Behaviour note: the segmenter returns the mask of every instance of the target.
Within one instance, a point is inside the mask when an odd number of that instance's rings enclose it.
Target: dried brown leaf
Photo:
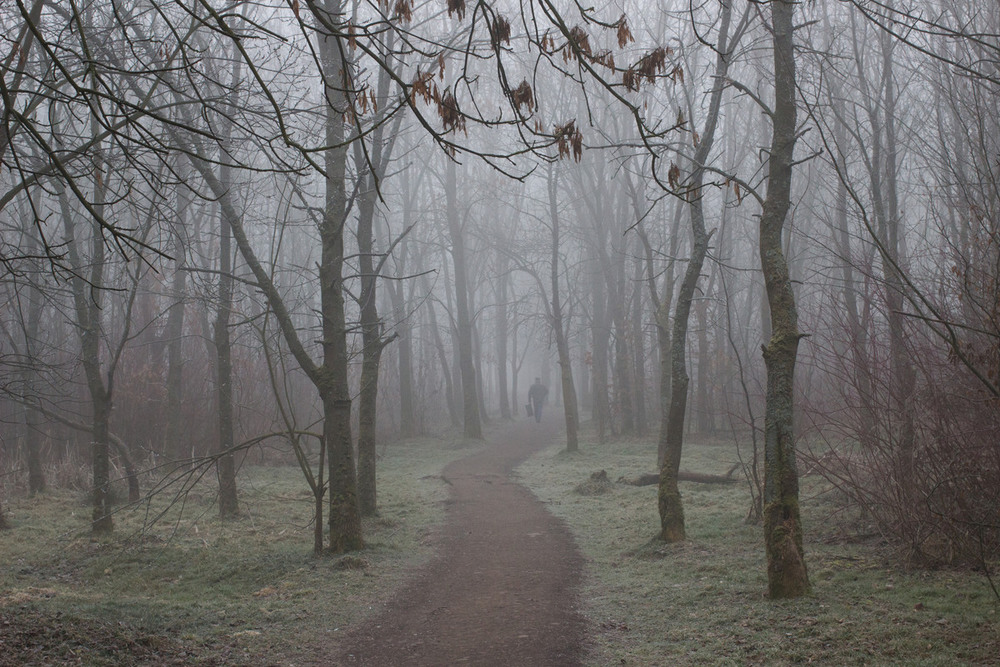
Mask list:
[[[578,52],[588,56],[592,55],[589,37],[584,29],[580,26],[574,26],[569,32],[569,40],[566,46],[565,58],[576,58]]]
[[[631,32],[624,13],[619,20],[617,28],[617,38],[619,47],[622,48],[626,46],[626,44],[633,42],[634,38]]]
[[[408,23],[412,21],[413,0],[397,0],[395,5],[394,12],[395,17],[404,23]]]
[[[490,35],[492,44],[495,49],[499,48],[501,41],[509,45],[510,41],[511,27],[506,18],[497,13],[493,22],[489,26]]]
[[[579,162],[582,158],[582,133],[575,127],[575,120],[571,120],[560,126],[555,126],[554,135],[557,145],[559,159],[572,157],[575,161]]]
[[[452,14],[456,14],[460,21],[464,18],[466,7],[465,0],[447,0],[447,6],[449,18]]]
[[[442,120],[445,132],[449,132],[457,129],[465,131],[465,118],[461,111],[457,101],[450,90],[446,90],[438,105],[438,113]]]
[[[526,106],[528,114],[534,110],[535,103],[533,91],[525,78],[518,87],[511,91],[510,99],[515,106],[520,110],[522,106]]]
[[[671,188],[675,189],[679,186],[681,174],[680,169],[675,163],[671,163],[671,165],[668,171],[668,183]]]

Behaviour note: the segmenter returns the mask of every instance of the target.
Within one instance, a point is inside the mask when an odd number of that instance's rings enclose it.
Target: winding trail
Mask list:
[[[557,420],[551,417],[540,424],[524,420],[492,432],[485,450],[449,464],[442,475],[453,486],[435,557],[376,617],[349,631],[341,644],[344,650],[335,664],[383,666],[477,665],[530,666],[568,666],[581,664],[585,623],[574,607],[583,562],[568,531],[530,491],[510,477],[513,468],[557,437]]]

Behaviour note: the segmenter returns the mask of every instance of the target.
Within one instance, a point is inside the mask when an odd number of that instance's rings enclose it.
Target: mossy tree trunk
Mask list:
[[[775,101],[772,116],[773,132],[768,164],[768,186],[759,225],[759,249],[770,314],[771,336],[763,351],[767,372],[765,424],[765,476],[763,508],[769,594],[772,599],[802,596],[809,591],[809,582],[804,557],[793,427],[793,383],[798,344],[801,337],[798,328],[796,304],[782,247],[783,226],[790,206],[794,146],[796,141],[795,69],[794,62],[793,20],[795,3],[791,0],[772,0],[771,5],[775,92]]]

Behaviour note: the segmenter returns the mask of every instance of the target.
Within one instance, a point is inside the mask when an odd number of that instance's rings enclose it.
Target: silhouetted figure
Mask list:
[[[541,422],[542,409],[547,397],[548,391],[546,387],[541,383],[540,378],[535,377],[535,383],[529,388],[528,395],[528,404],[531,414],[533,414],[536,422]]]

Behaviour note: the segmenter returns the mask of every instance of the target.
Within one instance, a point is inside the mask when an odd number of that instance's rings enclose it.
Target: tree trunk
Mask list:
[[[220,206],[219,217],[220,258],[219,263],[218,301],[213,333],[216,356],[216,377],[218,440],[216,467],[219,486],[219,514],[222,519],[235,518],[238,513],[238,497],[235,470],[235,456],[232,450],[235,444],[234,425],[232,351],[230,325],[233,305],[234,291],[232,238],[233,221],[228,216],[236,214],[239,209],[234,205],[229,207]],[[234,204],[236,197],[233,190],[232,143],[232,123],[226,121],[219,131],[221,149],[220,153],[219,182],[227,194],[227,201]],[[228,108],[234,115],[238,104],[238,92],[241,81],[242,59],[234,51],[232,55],[232,69]]]
[[[93,533],[110,533],[113,528],[110,476],[110,419],[112,407],[112,397],[110,383],[106,386],[101,374],[100,341],[102,322],[102,307],[106,265],[106,248],[102,229],[96,220],[92,223],[91,240],[91,271],[88,285],[84,286],[80,278],[75,279],[79,286],[78,305],[82,302],[81,317],[83,363],[91,396],[93,412],[93,484],[94,490],[92,520]],[[102,180],[101,173],[107,166],[98,156],[95,168],[94,209],[103,218],[106,181]],[[92,118],[93,134],[98,135],[97,120]]]
[[[521,358],[518,352],[518,336],[519,328],[516,324],[511,334],[511,342],[512,352],[510,361],[511,365],[511,394],[514,402],[515,414],[520,414],[520,406],[518,390],[518,382],[519,372],[521,365]]]
[[[626,264],[628,253],[624,251],[627,246],[626,239],[622,238],[618,240],[623,246],[614,248],[616,261],[612,264],[607,256],[606,275],[614,275],[614,281],[609,286],[611,294],[609,301],[610,318],[614,327],[614,384],[615,408],[614,432],[618,435],[630,435],[634,433],[635,427],[632,365],[633,361],[630,348],[631,337],[626,274]]]
[[[550,164],[548,174],[548,189],[552,239],[550,277],[551,281],[551,313],[552,327],[556,340],[567,440],[566,451],[575,452],[579,450],[578,437],[579,419],[576,393],[573,378],[571,361],[562,308],[559,280],[560,256],[560,223],[557,202],[557,174],[554,166]]]
[[[462,411],[463,407],[462,388],[461,361],[458,339],[457,319],[455,315],[456,307],[454,303],[455,291],[452,287],[452,265],[449,261],[450,250],[443,250],[441,264],[445,298],[443,305],[448,319],[448,329],[450,340],[450,366],[451,372],[448,385],[451,389],[449,400],[456,415],[452,423],[456,426],[462,426],[463,422]],[[440,331],[435,333],[440,337]],[[442,241],[442,248],[444,248],[444,241]]]
[[[646,361],[645,338],[643,323],[644,306],[642,296],[642,261],[636,261],[633,282],[631,330],[633,343],[633,392],[635,408],[635,429],[637,434],[642,435],[648,433],[648,418],[646,400],[646,382],[645,369]]]
[[[682,452],[689,380],[686,365],[686,344],[689,315],[696,285],[708,247],[709,236],[706,231],[699,198],[691,207],[691,216],[693,239],[692,253],[678,293],[673,322],[670,351],[671,380],[670,391],[671,399],[668,410],[665,428],[661,433],[661,447],[666,454],[661,470],[658,503],[661,525],[660,538],[668,543],[685,540],[683,507],[677,481]]]
[[[782,249],[783,226],[790,206],[794,146],[796,141],[796,123],[793,21],[795,3],[791,0],[772,0],[771,5],[775,86],[775,101],[772,118],[773,134],[768,163],[768,186],[759,224],[759,248],[769,307],[772,336],[763,351],[767,374],[765,425],[765,482],[763,508],[769,594],[771,598],[787,598],[801,596],[809,591],[809,582],[804,558],[793,428],[793,393],[794,369],[800,337],[795,299]]]
[[[486,394],[485,387],[485,379],[483,371],[482,337],[478,326],[474,322],[472,328],[473,341],[474,363],[476,382],[476,392],[481,424],[489,424],[490,422],[485,398]],[[475,307],[470,293],[470,312],[475,312]]]
[[[512,417],[508,383],[508,376],[509,312],[507,301],[509,297],[509,278],[508,274],[509,260],[504,253],[500,253],[499,259],[500,263],[498,281],[499,281],[496,336],[497,340],[497,379],[499,391],[499,404],[501,419],[510,420]]]
[[[377,440],[376,436],[378,379],[380,358],[383,347],[381,337],[377,332],[372,340],[363,332],[366,339],[362,366],[359,396],[358,475],[359,506],[362,516],[374,516],[377,508],[376,471],[377,449]]]
[[[436,309],[433,302],[428,302],[425,312],[428,316],[431,333],[438,356],[445,385],[445,391],[446,405],[452,426],[461,426],[461,416],[455,399],[456,393],[453,384],[453,373],[448,361],[448,355],[441,336],[436,313]],[[425,275],[421,279],[425,293],[430,293],[430,288]]]
[[[174,272],[171,289],[171,296],[173,303],[169,306],[164,335],[167,341],[166,418],[162,448],[162,454],[172,460],[180,459],[186,454],[182,443],[184,436],[182,409],[184,360],[183,359],[183,338],[186,291],[186,260],[187,250],[186,245],[185,220],[190,209],[186,188],[178,188],[178,223],[173,230],[174,240],[172,253],[174,258]]]
[[[31,496],[44,491],[47,486],[41,462],[41,416],[34,402],[37,398],[37,384],[38,370],[36,366],[39,357],[39,338],[41,318],[44,301],[41,287],[32,281],[27,287],[28,310],[23,325],[23,342],[24,364],[21,374],[22,383],[23,415],[25,430],[24,440],[25,454],[28,471],[28,488]],[[29,217],[26,211],[23,220],[25,224],[24,237],[27,241],[28,253],[36,256],[40,255]],[[37,281],[42,277],[39,271]]]
[[[618,265],[619,271],[617,296],[614,300],[615,348],[615,380],[617,411],[621,418],[620,435],[632,435],[635,430],[634,399],[632,381],[632,372],[633,360],[629,346],[631,335],[627,304],[625,300],[625,279],[621,272],[624,267],[624,256]]]
[[[697,431],[702,434],[709,434],[714,431],[713,396],[710,377],[711,373],[712,357],[708,333],[708,310],[707,299],[711,292],[711,280],[705,296],[695,307],[698,330],[697,401],[698,405],[697,414]]]
[[[29,402],[24,405],[25,438],[25,452],[28,471],[29,495],[33,496],[40,492],[44,492],[46,488],[46,481],[41,462],[41,438],[40,421],[38,412]],[[27,395],[34,399],[34,369],[29,369],[24,374],[32,376],[24,382],[24,388],[32,393]]]
[[[91,226],[89,272],[85,267],[80,252],[80,241],[76,238],[75,215],[70,206],[65,191],[60,190],[59,199],[66,237],[65,243],[74,272],[70,280],[73,294],[76,322],[81,344],[81,362],[83,366],[92,408],[91,432],[92,438],[91,447],[93,480],[92,497],[92,532],[96,534],[109,533],[113,530],[112,505],[110,486],[110,459],[109,424],[111,409],[111,391],[105,386],[101,367],[100,348],[106,261],[105,245],[101,227],[95,219]],[[101,175],[106,167],[98,152],[94,166],[96,176],[93,197],[93,207],[97,215],[103,217],[105,181]],[[97,134],[97,121],[92,121],[93,133]]]
[[[376,471],[377,447],[376,428],[379,369],[381,354],[384,347],[376,300],[376,272],[374,258],[373,226],[376,203],[375,178],[382,176],[365,173],[359,200],[359,217],[357,235],[361,284],[359,303],[360,309],[362,337],[362,364],[359,393],[358,474],[358,493],[360,513],[364,516],[375,516],[377,506]],[[356,144],[356,164],[360,153],[360,145]],[[380,133],[373,140],[374,144],[380,141]],[[376,164],[381,165],[383,160],[377,159]]]
[[[886,295],[890,350],[891,391],[894,408],[900,424],[897,442],[897,480],[903,505],[909,508],[915,501],[915,418],[912,406],[916,375],[906,342],[904,306],[904,282],[900,272],[908,260],[900,237],[897,175],[898,169],[898,151],[895,127],[896,97],[893,61],[893,45],[888,35],[881,33],[880,40],[882,50],[883,78],[882,102],[885,115],[885,156],[880,165],[884,174],[884,206],[876,206],[876,212],[882,211],[879,222],[879,232],[881,237],[883,273],[887,284]]]
[[[112,506],[113,502],[110,485],[110,466],[109,425],[111,409],[111,399],[103,392],[92,391],[93,425],[92,459],[93,471],[93,489],[92,532],[100,534],[110,533],[113,529]]]
[[[463,425],[465,437],[475,439],[482,438],[476,371],[473,355],[472,324],[469,303],[469,286],[464,234],[459,218],[457,195],[457,180],[455,161],[449,159],[446,168],[447,223],[452,244],[451,249],[455,275],[456,319],[460,370],[462,383]]]
[[[413,350],[412,332],[413,328],[407,308],[406,292],[403,279],[405,277],[409,248],[408,240],[404,238],[400,243],[396,263],[396,280],[389,281],[389,291],[395,324],[395,330],[398,337],[398,368],[400,401],[399,406],[400,438],[413,437],[417,433],[414,405]],[[403,229],[410,229],[410,206],[405,206],[403,213]],[[408,172],[404,169],[403,178],[403,187],[406,199],[410,199]]]
[[[393,306],[393,316],[396,323],[395,329],[399,339],[398,344],[398,366],[400,401],[399,411],[400,427],[400,437],[405,438],[414,436],[418,432],[414,407],[413,348],[412,334],[413,328],[409,316],[406,312],[404,286],[400,283],[389,288]],[[401,248],[401,253],[405,253],[405,248]]]
[[[320,274],[323,358],[318,389],[323,402],[324,416],[324,438],[327,442],[329,494],[329,548],[334,554],[353,551],[363,547],[362,528],[357,494],[351,420],[351,397],[348,378],[348,349],[343,280],[344,254],[344,232],[348,210],[345,188],[347,160],[345,122],[350,106],[346,91],[351,90],[349,64],[343,57],[349,50],[340,37],[321,25],[338,26],[344,22],[344,8],[340,0],[326,0],[318,14],[320,21],[319,53],[322,66],[326,106],[324,166],[325,170],[325,203],[320,230],[321,247]]]
[[[661,432],[661,448],[665,455],[661,469],[658,497],[661,539],[668,542],[685,540],[683,506],[677,482],[682,452],[689,380],[687,370],[686,347],[689,319],[694,295],[707,252],[710,236],[705,227],[702,191],[704,176],[704,166],[714,143],[725,76],[728,70],[731,47],[729,43],[729,27],[731,15],[731,1],[725,0],[722,6],[715,71],[716,75],[703,137],[695,154],[688,194],[692,233],[692,252],[677,297],[671,335],[670,359],[671,371],[670,401],[665,427]]]
[[[238,501],[235,473],[233,412],[231,338],[229,330],[233,296],[232,253],[231,243],[232,239],[231,223],[227,218],[226,212],[234,209],[220,208],[219,232],[220,236],[220,254],[217,310],[213,331],[213,339],[215,347],[218,443],[216,465],[219,487],[219,514],[221,518],[235,518],[238,513]],[[231,192],[232,182],[230,166],[224,163],[221,167],[219,180],[227,192]]]
[[[610,329],[607,319],[607,297],[605,281],[600,272],[594,270],[591,274],[592,316],[592,339],[593,343],[592,366],[592,418],[596,427],[598,442],[604,444],[607,440],[610,417],[610,403],[608,391],[608,360]],[[591,252],[596,260],[597,251],[591,248]]]
[[[858,438],[863,448],[870,451],[874,445],[875,429],[874,400],[868,353],[868,329],[862,322],[858,305],[856,283],[852,264],[853,260],[848,225],[848,194],[846,184],[838,177],[835,199],[835,228],[833,232],[833,241],[840,257],[841,273],[843,285],[842,295],[847,319],[853,383],[858,393]],[[836,122],[834,127],[835,141],[838,146],[846,146],[846,132],[842,123]]]

